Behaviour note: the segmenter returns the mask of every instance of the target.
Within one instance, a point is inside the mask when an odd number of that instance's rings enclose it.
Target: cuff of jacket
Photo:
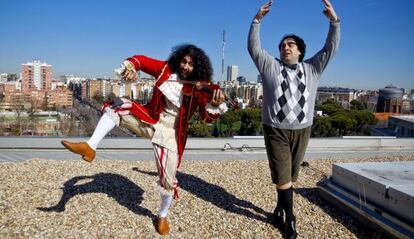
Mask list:
[[[222,103],[218,106],[214,106],[210,103],[209,102],[206,106],[206,110],[207,112],[215,115],[220,114],[225,114],[223,113],[227,112],[228,108],[226,104],[224,103]]]

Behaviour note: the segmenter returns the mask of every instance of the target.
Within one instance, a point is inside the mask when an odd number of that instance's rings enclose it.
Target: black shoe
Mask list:
[[[295,217],[294,216],[292,220],[286,220],[285,229],[286,238],[292,239],[296,239],[297,238],[296,223]]]
[[[271,215],[271,222],[274,227],[280,229],[278,230],[283,230],[284,224],[284,212],[282,208],[275,208],[274,212]]]

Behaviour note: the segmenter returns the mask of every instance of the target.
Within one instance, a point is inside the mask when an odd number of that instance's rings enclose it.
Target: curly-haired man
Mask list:
[[[75,153],[80,154],[84,160],[91,162],[95,157],[96,150],[100,141],[117,125],[128,128],[139,136],[151,139],[153,146],[159,179],[161,202],[156,228],[161,235],[169,234],[170,227],[166,217],[173,198],[178,196],[177,192],[178,182],[176,178],[176,173],[179,166],[186,142],[188,123],[194,112],[198,109],[201,119],[210,123],[216,119],[227,110],[224,100],[224,94],[218,89],[213,91],[212,100],[206,100],[192,94],[192,87],[199,87],[199,84],[188,84],[196,81],[211,82],[213,71],[210,60],[203,50],[193,45],[184,44],[175,48],[167,61],[157,60],[141,55],[136,55],[129,58],[121,64],[120,73],[126,80],[137,80],[136,72],[140,70],[155,77],[157,80],[153,89],[153,94],[149,104],[141,105],[136,102],[124,99],[118,99],[109,104],[104,105],[103,114],[92,136],[87,142],[73,143],[63,140],[62,144],[68,149]],[[184,94],[184,88],[190,86],[191,91]]]

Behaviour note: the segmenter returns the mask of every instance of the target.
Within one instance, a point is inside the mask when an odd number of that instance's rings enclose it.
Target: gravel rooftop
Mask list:
[[[282,238],[282,234],[270,224],[267,218],[275,205],[276,195],[266,160],[225,160],[203,161],[183,161],[177,176],[180,183],[179,199],[174,201],[168,215],[172,230],[168,236],[160,236],[155,230],[153,222],[157,215],[159,203],[159,193],[154,185],[157,179],[155,163],[151,161],[96,160],[91,163],[84,162],[74,155],[74,160],[54,160],[36,159],[18,163],[0,163],[0,238]],[[356,159],[316,159],[308,161],[310,167],[303,167],[298,181],[294,186],[294,210],[297,218],[298,238],[376,238],[380,236],[366,229],[351,218],[329,204],[318,196],[316,183],[330,176],[332,164],[341,162],[412,161],[414,156]]]

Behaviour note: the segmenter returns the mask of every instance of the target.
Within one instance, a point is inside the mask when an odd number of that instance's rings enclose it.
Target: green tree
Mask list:
[[[351,110],[350,115],[351,113],[352,118],[356,121],[356,124],[354,130],[357,133],[364,133],[363,131],[370,125],[375,125],[377,121],[373,113],[370,112],[366,110]]]
[[[97,103],[102,104],[104,100],[104,98],[101,92],[97,91],[96,91],[93,96],[93,101],[94,99]]]
[[[254,97],[251,97],[249,101],[249,108],[254,108],[256,105],[256,101]]]
[[[367,109],[366,105],[363,105],[365,104],[357,100],[353,100],[350,102],[351,106],[351,110],[365,110]]]
[[[217,124],[218,123],[214,123],[213,126],[214,126],[213,129],[212,136],[215,137],[219,137],[221,133]]]
[[[329,100],[327,101],[321,105],[317,105],[317,110],[322,110],[325,114],[330,115],[332,115],[338,112],[342,112],[346,110],[341,106],[341,105],[336,102]]]
[[[345,109],[339,104],[331,100],[328,100],[322,104],[318,104],[314,107],[318,110],[322,110],[328,117],[315,117],[314,122],[312,136],[319,137],[333,136],[354,135],[369,135],[369,129],[370,125],[376,124],[376,120],[374,114],[367,110],[365,105],[361,101],[354,100],[350,102],[351,108],[350,110]]]
[[[357,123],[355,119],[352,118],[351,114],[345,111],[341,111],[334,114],[331,117],[332,126],[336,128],[340,131],[340,136],[347,135],[349,135],[353,130]]]
[[[213,125],[209,125],[202,121],[195,121],[190,125],[189,130],[189,135],[193,137],[210,137],[212,136],[211,133],[213,129]]]
[[[250,108],[241,111],[240,115],[241,127],[240,125],[239,135],[255,135],[262,134],[263,131],[261,119],[261,109],[259,108]]]
[[[220,122],[226,126],[226,128],[225,132],[226,136],[231,136],[235,133],[233,129],[233,124],[238,121],[240,120],[240,116],[238,112],[235,110],[230,109],[227,112],[220,116]]]
[[[313,123],[311,136],[314,137],[328,137],[337,136],[337,130],[333,128],[332,129],[332,124],[329,116],[319,116],[314,118],[314,123]]]
[[[109,101],[110,102],[117,98],[118,97],[114,94],[116,93],[110,92],[112,93],[109,93],[105,100],[105,101]]]
[[[213,130],[213,126],[208,124],[201,120],[201,119],[198,112],[195,112],[193,116],[190,121],[189,126],[188,132],[189,136],[196,137],[211,137],[212,135]]]

